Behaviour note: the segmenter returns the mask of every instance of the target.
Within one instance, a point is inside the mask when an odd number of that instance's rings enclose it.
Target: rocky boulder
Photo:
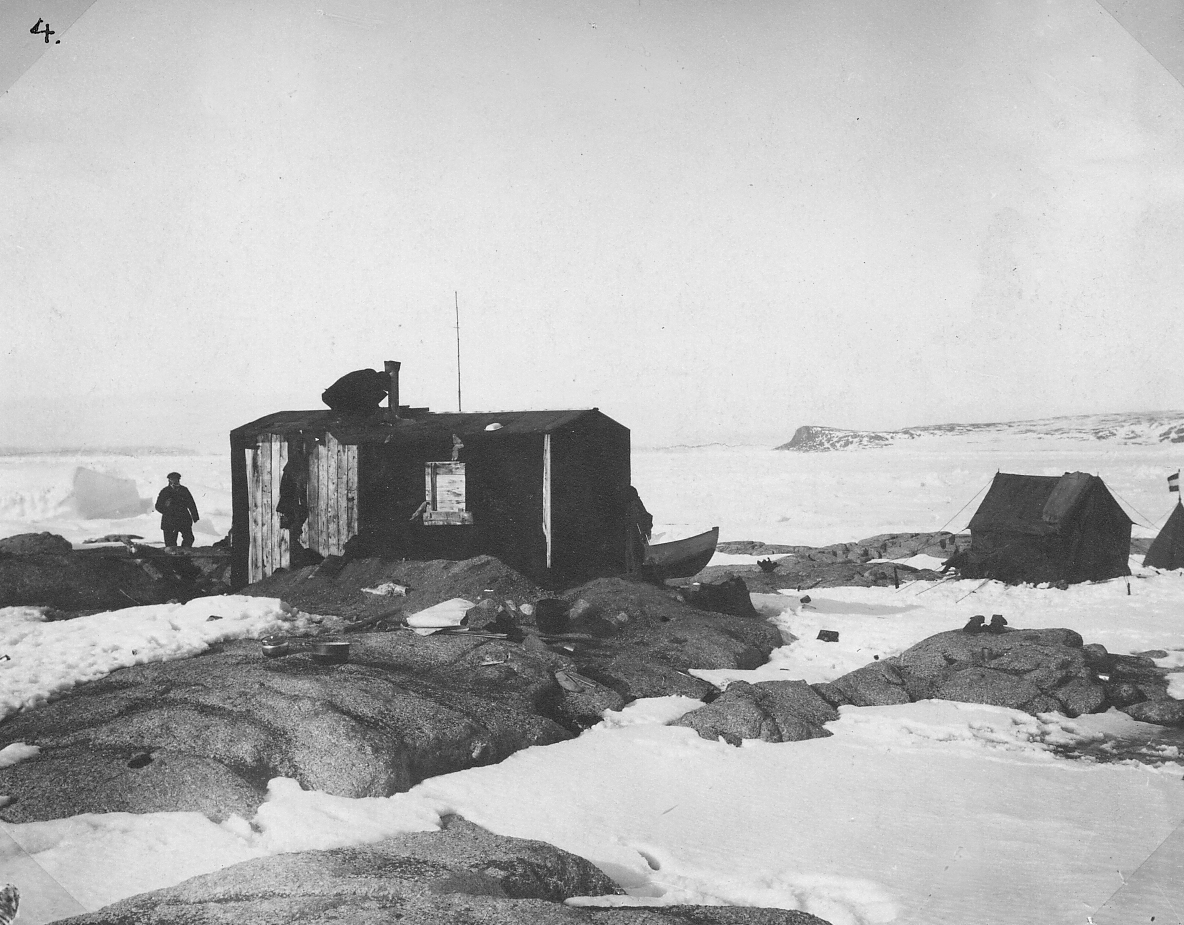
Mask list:
[[[580,673],[630,699],[678,694],[702,699],[714,695],[716,687],[687,673],[691,668],[723,668],[752,669],[764,663],[773,649],[783,644],[779,630],[761,616],[737,617],[708,612],[690,606],[676,598],[676,592],[654,585],[617,578],[597,579],[567,593],[566,598],[572,602],[583,601],[589,606],[584,615],[585,619],[598,615],[611,618],[618,628],[613,635],[598,636],[572,643],[570,657]]]
[[[69,555],[73,550],[72,544],[62,536],[47,532],[14,535],[0,539],[0,555],[15,555],[19,556],[40,554],[53,555]]]
[[[751,593],[775,593],[781,590],[801,591],[830,587],[889,587],[917,580],[935,580],[940,577],[936,571],[920,569],[898,563],[886,562],[835,560],[818,560],[789,556],[775,561],[773,570],[768,572],[755,565],[709,566],[696,576],[701,582],[717,582],[736,577],[742,578]]]
[[[739,681],[731,683],[714,701],[685,715],[669,725],[692,728],[703,738],[713,740],[721,739],[738,746],[743,739],[757,739],[770,742],[798,741],[832,735],[822,724],[839,719],[838,711],[824,700],[803,681],[759,682],[755,684]]]
[[[1104,679],[1099,676],[1096,659],[1086,654],[1081,636],[1070,629],[1014,630],[1000,634],[953,631],[930,636],[897,657],[877,661],[825,685],[815,685],[815,690],[832,705],[852,704],[860,706],[896,704],[932,698],[999,705],[1033,713],[1058,711],[1070,716],[1103,711],[1109,706]]]
[[[1148,700],[1120,708],[1126,713],[1138,721],[1166,726],[1184,727],[1184,701],[1172,699]]]
[[[354,634],[348,664],[318,664],[308,651],[272,659],[263,658],[258,641],[229,642],[195,658],[138,665],[79,686],[55,702],[12,716],[0,728],[0,747],[16,741],[41,746],[39,756],[0,770],[0,791],[14,799],[0,813],[10,823],[49,819],[89,812],[195,810],[221,820],[234,813],[249,817],[263,800],[267,781],[276,776],[295,778],[303,787],[349,797],[380,796],[406,790],[426,777],[499,761],[520,748],[568,739],[579,728],[566,723],[572,711],[564,709],[567,694],[546,662],[505,641],[404,633]]]
[[[604,631],[543,636],[519,610],[515,638],[450,635],[419,636],[406,630],[350,632],[361,624],[335,620],[353,646],[347,664],[318,664],[308,650],[266,660],[257,641],[225,643],[196,658],[134,666],[74,689],[57,701],[9,718],[0,728],[0,747],[18,741],[41,746],[39,757],[0,770],[0,792],[16,799],[0,810],[0,819],[14,822],[56,818],[85,812],[197,810],[219,820],[234,812],[248,817],[262,800],[269,778],[292,777],[305,787],[345,796],[380,796],[407,789],[427,777],[499,761],[520,748],[567,739],[637,697],[683,694],[703,699],[716,693],[712,685],[687,673],[692,668],[755,668],[782,642],[778,629],[759,617],[728,617],[699,610],[678,601],[668,588],[606,578],[570,591],[577,629],[597,623]],[[453,563],[461,572],[487,579],[490,562]]]
[[[181,921],[193,925],[257,925],[347,922],[357,925],[384,925],[395,920],[423,925],[626,925],[827,925],[823,920],[801,912],[753,908],[683,906],[623,909],[566,906],[563,901],[576,897],[621,894],[620,889],[590,862],[544,843],[495,835],[457,817],[445,817],[441,832],[405,834],[366,846],[286,854],[250,861],[167,888],[120,901],[93,913],[64,920],[62,925],[172,925]]]

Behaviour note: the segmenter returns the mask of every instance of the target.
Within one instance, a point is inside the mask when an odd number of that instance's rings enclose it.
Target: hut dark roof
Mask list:
[[[970,531],[1007,531],[1038,535],[1049,535],[1059,532],[1062,526],[1083,503],[1096,483],[1128,522],[1129,518],[1113,500],[1100,478],[1080,471],[1059,476],[1043,476],[997,473],[989,491],[969,524]]]
[[[236,428],[231,435],[246,440],[265,434],[292,434],[301,432],[330,433],[340,442],[346,444],[381,443],[394,438],[413,440],[457,435],[463,438],[478,435],[489,438],[513,435],[551,433],[592,415],[624,430],[624,427],[594,408],[571,410],[457,413],[402,412],[397,418],[388,408],[366,416],[351,415],[327,410],[277,412]],[[486,430],[494,423],[502,425],[494,430]]]

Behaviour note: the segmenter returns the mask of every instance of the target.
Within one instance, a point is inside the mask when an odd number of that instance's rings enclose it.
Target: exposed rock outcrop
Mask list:
[[[21,556],[38,554],[53,555],[69,555],[73,550],[72,544],[62,536],[48,532],[21,534],[0,538],[0,555],[12,555]]]
[[[299,925],[303,923],[348,922],[354,925],[382,925],[394,921],[428,925],[749,925],[827,925],[824,921],[806,913],[759,908],[682,906],[621,909],[565,906],[563,901],[575,897],[620,894],[620,889],[590,862],[541,842],[497,836],[458,817],[446,817],[441,832],[405,834],[366,846],[280,855],[242,863],[171,887],[126,899],[89,914],[64,920],[61,925],[171,925],[182,922],[192,925]]]
[[[381,796],[405,790],[429,776],[498,761],[523,747],[560,741],[573,734],[559,722],[564,693],[546,664],[501,641],[380,633],[353,635],[349,664],[319,665],[308,652],[265,660],[256,641],[234,641],[196,658],[133,666],[79,687],[53,703],[10,717],[0,728],[0,744],[18,741],[41,746],[40,756],[0,770],[0,791],[15,799],[0,810],[5,821],[52,819],[87,812],[196,810],[219,820],[234,812],[249,817],[263,799],[269,778],[292,777],[308,788],[348,797]]]
[[[1184,720],[1184,710],[1177,711],[1167,694],[1166,674],[1148,657],[1113,655],[1097,644],[1085,646],[1081,636],[1068,628],[1013,630],[1002,634],[950,631],[927,638],[896,657],[878,660],[828,683],[812,685],[815,691],[831,705],[877,706],[905,703],[931,698],[1005,706],[1033,714],[1056,711],[1071,717],[1116,707],[1139,719],[1173,726]]]
[[[823,724],[840,718],[838,712],[802,680],[755,683],[733,682],[712,702],[685,715],[669,725],[693,728],[704,739],[721,739],[738,746],[743,739],[758,739],[769,742],[788,742],[830,736]]]
[[[635,697],[681,694],[706,699],[715,687],[687,673],[690,668],[754,668],[782,641],[778,629],[759,617],[730,617],[689,607],[665,588],[617,579],[602,579],[568,593],[580,615],[571,630],[597,630],[544,638],[525,618],[514,639],[438,635],[422,637],[405,630],[348,633],[352,647],[348,664],[320,665],[308,651],[265,660],[257,640],[221,644],[198,658],[133,666],[72,690],[59,700],[11,717],[0,728],[0,747],[18,741],[41,746],[39,757],[0,770],[0,792],[16,798],[0,811],[5,821],[50,819],[84,812],[196,810],[216,818],[252,814],[272,776],[292,777],[307,787],[345,796],[378,796],[405,790],[427,777],[502,760],[517,749],[567,739]],[[471,567],[485,579],[489,562]]]

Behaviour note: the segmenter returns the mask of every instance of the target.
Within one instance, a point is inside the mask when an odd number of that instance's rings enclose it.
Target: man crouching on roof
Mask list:
[[[176,548],[177,534],[181,534],[183,547],[190,548],[194,543],[192,524],[200,519],[196,505],[188,488],[180,484],[181,474],[171,471],[167,476],[168,484],[159,494],[154,508],[162,514],[161,525],[166,548]]]

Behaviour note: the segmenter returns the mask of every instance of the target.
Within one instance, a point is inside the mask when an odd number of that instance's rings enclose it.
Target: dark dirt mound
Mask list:
[[[345,563],[338,572],[332,567],[341,563],[332,561],[292,571],[282,571],[240,590],[243,594],[280,598],[306,612],[340,616],[352,621],[366,620],[386,614],[398,619],[402,614],[412,614],[446,600],[458,597],[476,601],[484,591],[491,591],[500,598],[522,603],[532,602],[542,596],[540,589],[529,580],[494,557],[481,556],[467,560],[386,560],[379,558],[358,559]],[[379,587],[388,582],[408,588],[405,596],[370,593],[363,589]]]
[[[66,550],[55,553],[37,552],[0,556],[0,606],[36,606],[48,608],[62,617],[135,606],[187,600],[205,595],[225,593],[229,590],[229,552],[213,547],[202,547],[169,554],[160,548],[139,544],[85,548],[71,551],[67,542]]]
[[[126,558],[100,557],[77,553],[63,555],[34,554],[0,559],[0,606],[42,606],[69,612],[112,610],[144,604],[163,603],[173,599],[186,600],[200,593],[191,582],[161,573],[155,577],[137,563]]]
[[[49,532],[40,532],[14,535],[0,539],[0,555],[26,555],[41,554],[60,555],[69,554],[73,548],[71,543],[63,537]]]

